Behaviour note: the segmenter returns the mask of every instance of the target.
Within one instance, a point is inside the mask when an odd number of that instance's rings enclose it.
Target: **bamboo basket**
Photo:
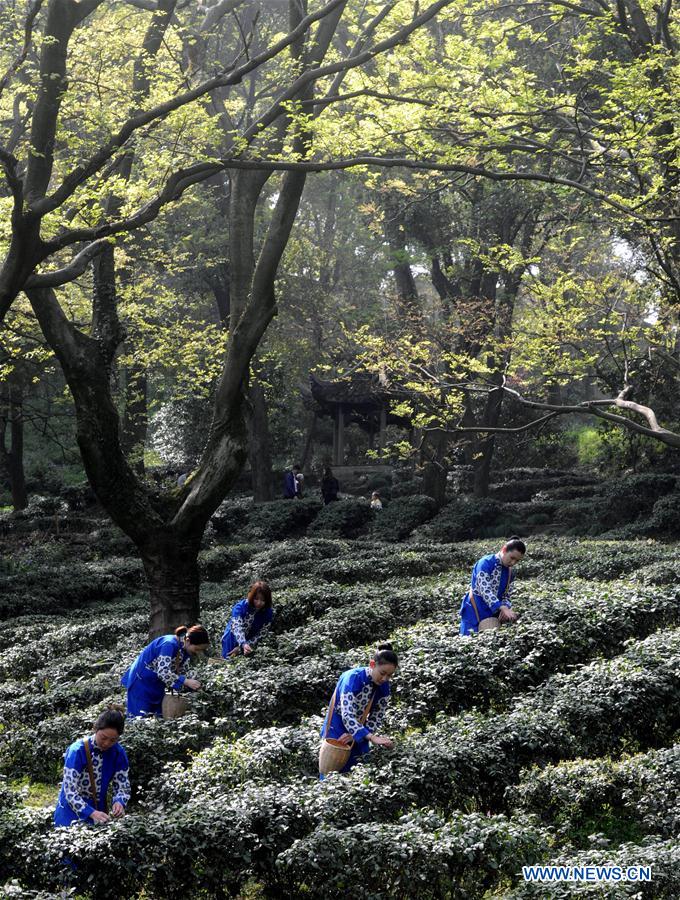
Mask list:
[[[207,661],[211,665],[222,666],[229,665],[230,660],[222,657],[209,657]]]
[[[478,628],[479,632],[486,631],[490,631],[498,629],[500,625],[498,618],[492,616],[481,620],[479,623]]]
[[[188,703],[186,699],[178,694],[165,693],[162,703],[162,715],[163,719],[173,719],[178,718],[186,714],[188,710]]]
[[[321,744],[319,752],[319,772],[324,775],[339,771],[345,766],[349,758],[353,744],[346,745],[333,738],[325,738]]]

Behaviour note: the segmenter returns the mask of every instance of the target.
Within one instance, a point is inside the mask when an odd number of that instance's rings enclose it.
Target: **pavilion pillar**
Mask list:
[[[333,466],[340,466],[344,465],[345,448],[345,438],[344,431],[345,419],[344,408],[342,404],[337,404],[334,424],[333,447]]]
[[[385,450],[386,436],[387,414],[386,408],[383,404],[380,409],[380,418],[378,442],[378,448],[381,454]]]

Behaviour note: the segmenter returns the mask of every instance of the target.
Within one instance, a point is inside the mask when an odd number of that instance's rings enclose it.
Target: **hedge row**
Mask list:
[[[680,724],[680,685],[676,674],[680,663],[680,632],[672,631],[645,639],[612,662],[595,662],[567,676],[556,676],[505,714],[484,718],[476,714],[442,719],[421,734],[406,735],[396,750],[371,754],[366,763],[370,776],[360,767],[347,777],[331,777],[322,786],[310,781],[233,789],[226,794],[198,797],[178,809],[158,809],[104,829],[80,829],[67,833],[25,832],[11,807],[0,815],[3,840],[0,863],[13,868],[29,887],[53,884],[64,875],[60,860],[65,854],[79,866],[71,876],[77,887],[96,891],[98,896],[133,895],[142,888],[152,895],[175,897],[190,889],[198,880],[206,891],[237,891],[251,874],[274,886],[282,873],[281,854],[301,838],[315,841],[321,853],[332,854],[336,837],[317,830],[323,822],[344,830],[366,823],[390,823],[412,805],[437,805],[450,816],[462,805],[479,803],[481,811],[501,807],[504,791],[527,763],[619,749],[623,744],[649,745],[667,739]],[[314,884],[320,870],[301,868],[310,855],[302,852],[291,859],[294,883]],[[500,827],[497,839],[510,838],[507,828]],[[523,857],[514,856],[516,868]]]
[[[540,769],[534,768],[525,772],[518,785],[510,789],[506,799],[515,808],[537,814],[543,823],[554,828],[559,835],[575,842],[594,833],[601,833],[608,839],[620,842],[621,838],[654,834],[666,837],[680,834],[680,744],[616,761],[609,758],[563,762]]]

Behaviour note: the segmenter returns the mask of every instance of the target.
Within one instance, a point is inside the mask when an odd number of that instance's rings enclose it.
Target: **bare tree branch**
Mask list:
[[[156,12],[158,9],[158,4],[157,0],[124,0],[124,2],[139,9]]]
[[[109,238],[104,238],[91,243],[76,255],[68,265],[57,270],[33,275],[26,282],[26,288],[40,288],[55,287],[74,280],[83,274],[93,259],[103,251],[110,242]]]
[[[206,32],[213,28],[224,16],[233,11],[243,4],[246,0],[222,0],[215,5],[209,8],[200,26],[200,32]]]
[[[650,408],[632,402],[625,399],[625,394],[629,389],[625,389],[614,399],[595,401],[587,401],[574,405],[553,404],[539,401],[532,401],[525,398],[516,390],[503,385],[499,389],[504,391],[523,406],[535,409],[548,410],[558,414],[564,414],[593,415],[621,426],[629,430],[658,440],[672,447],[680,448],[680,435],[658,425],[655,414]],[[604,405],[616,406],[643,415],[649,425],[645,426],[632,419],[608,412],[601,408]]]

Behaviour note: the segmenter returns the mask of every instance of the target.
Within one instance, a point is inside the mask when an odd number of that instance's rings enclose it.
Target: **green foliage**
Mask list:
[[[579,760],[528,770],[517,785],[509,790],[508,797],[515,808],[538,814],[544,823],[556,828],[563,837],[578,837],[582,846],[587,846],[589,834],[600,833],[613,842],[639,841],[646,833],[668,838],[677,833],[680,821],[680,745],[676,744],[671,747],[633,756],[620,761],[609,759]]]
[[[316,518],[310,531],[315,534],[349,538],[355,538],[367,531],[369,524],[375,519],[375,514],[367,501],[361,499],[345,498],[325,505],[321,510]]]
[[[264,574],[273,581],[275,627],[252,659],[238,659],[225,666],[200,665],[201,692],[191,698],[191,714],[177,721],[128,721],[123,741],[131,761],[134,798],[127,818],[104,829],[52,830],[48,811],[25,809],[21,793],[0,793],[0,878],[19,878],[24,891],[57,890],[65,881],[83,896],[191,895],[197,872],[207,894],[239,893],[252,878],[266,891],[320,896],[329,886],[363,896],[477,896],[511,889],[522,864],[545,860],[567,848],[587,847],[593,830],[615,842],[646,839],[656,846],[677,833],[677,753],[661,749],[675,740],[678,728],[679,607],[675,588],[643,587],[658,570],[673,571],[675,547],[656,543],[585,542],[562,538],[533,539],[521,568],[514,604],[521,622],[492,635],[463,639],[452,616],[466,587],[472,562],[492,548],[489,541],[455,545],[393,544],[305,538],[265,545],[215,545],[202,553],[202,565],[216,576],[231,569],[229,581],[206,586],[204,621],[214,635],[224,627],[229,607],[253,577]],[[0,661],[0,772],[37,779],[55,791],[64,747],[87,731],[104,703],[123,696],[117,679],[146,639],[143,601],[130,598],[87,607],[88,617],[28,615],[18,621],[24,642],[6,649]],[[340,670],[367,662],[372,645],[387,637],[401,658],[385,730],[399,738],[393,751],[374,751],[351,775],[316,781],[316,756],[321,718]],[[55,541],[43,547],[40,564],[67,565],[66,547]],[[376,853],[387,862],[376,876],[371,865]],[[643,751],[629,761],[615,762],[619,752]],[[64,873],[63,855],[75,860],[79,869]],[[19,555],[16,569],[30,572],[31,561]],[[612,755],[611,765],[597,764],[602,755]],[[359,860],[354,869],[340,864],[349,858]]]
[[[609,483],[597,508],[596,515],[603,528],[609,528],[628,523],[642,515],[651,512],[656,501],[664,495],[675,490],[676,478],[672,475],[661,475],[645,474],[631,476]]]
[[[372,533],[377,539],[394,542],[402,541],[416,528],[432,518],[437,510],[436,503],[432,498],[425,495],[412,495],[391,500],[382,510],[378,510],[372,527]]]
[[[303,499],[301,500],[280,500],[269,503],[255,505],[250,512],[247,525],[239,533],[245,540],[254,540],[277,541],[302,534],[314,519],[321,508],[321,502],[315,499]]]
[[[478,813],[457,815],[448,820],[432,811],[425,809],[401,817],[398,823],[365,823],[342,829],[326,823],[281,854],[277,861],[277,880],[288,896],[327,897],[329,892],[350,894],[354,897],[387,900],[392,897],[437,899],[443,897],[459,900],[485,897],[489,885],[501,877],[513,874],[519,865],[536,861],[546,853],[550,843],[548,835],[528,819],[508,819],[503,816],[486,817]],[[318,878],[319,870],[323,872],[323,881]]]
[[[201,576],[205,581],[214,582],[226,580],[231,573],[250,559],[254,553],[256,548],[252,545],[243,544],[225,546],[221,545],[211,547],[199,553],[199,567]]]
[[[418,529],[415,536],[420,540],[431,540],[447,542],[455,542],[468,540],[475,536],[491,535],[499,532],[493,528],[500,519],[502,509],[501,504],[493,499],[467,499],[460,498],[451,501],[427,524]]]

